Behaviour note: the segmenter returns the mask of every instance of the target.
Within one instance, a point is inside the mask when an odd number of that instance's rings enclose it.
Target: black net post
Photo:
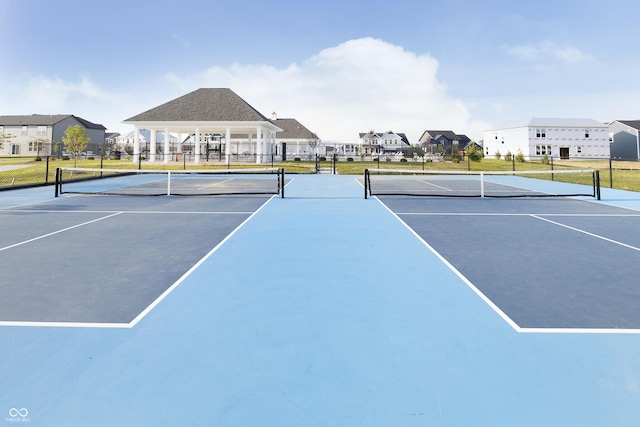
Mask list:
[[[55,179],[55,192],[54,190],[55,197],[58,197],[59,195],[59,187],[61,179],[60,178],[60,168],[56,168]]]
[[[368,198],[369,182],[369,171],[370,170],[366,169],[364,171],[364,198],[366,199]]]
[[[595,196],[597,200],[601,200],[600,187],[600,177],[599,170],[595,170],[594,175],[594,196]]]
[[[279,186],[280,186],[279,190],[281,195],[281,199],[285,197],[284,193],[285,183],[285,170],[286,169],[282,168],[280,169],[279,170]]]

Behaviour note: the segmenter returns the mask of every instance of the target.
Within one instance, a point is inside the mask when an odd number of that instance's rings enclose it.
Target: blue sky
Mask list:
[[[587,117],[606,122],[617,119],[640,119],[639,59],[634,46],[640,38],[640,27],[634,22],[640,9],[636,1],[552,1],[522,2],[491,0],[481,2],[457,0],[335,1],[314,2],[276,1],[156,1],[0,0],[0,82],[0,114],[74,114],[122,133],[133,130],[121,121],[201,87],[228,87],[268,117],[273,110],[281,117],[295,117],[326,141],[355,141],[359,132],[392,130],[405,133],[414,143],[425,129],[449,129],[480,140],[483,130],[532,117]]]

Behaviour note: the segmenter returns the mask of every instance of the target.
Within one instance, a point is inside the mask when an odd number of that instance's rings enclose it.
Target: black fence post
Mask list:
[[[49,166],[49,162],[50,156],[46,156],[46,160],[45,175],[45,184],[48,184],[48,180]]]
[[[609,162],[609,170],[610,184],[610,188],[613,188],[613,179],[612,164],[612,160],[610,157]]]

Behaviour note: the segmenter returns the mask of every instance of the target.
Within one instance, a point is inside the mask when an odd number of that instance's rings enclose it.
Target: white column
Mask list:
[[[149,159],[151,162],[155,162],[156,158],[156,150],[157,136],[157,132],[154,130],[150,130],[150,152]]]
[[[230,129],[231,128],[227,127],[225,133],[225,151],[226,163],[230,165],[231,151],[231,144]]]
[[[134,142],[133,159],[133,163],[136,164],[139,162],[140,150],[140,144],[139,137],[138,135],[139,131],[138,127],[134,125]]]
[[[256,163],[259,163],[258,164],[262,163],[262,139],[263,141],[262,134],[262,129],[259,127],[257,127],[256,149]]]
[[[164,132],[164,147],[163,151],[164,153],[164,157],[163,161],[165,164],[169,162],[170,146],[170,138],[169,131],[168,127],[165,127]]]
[[[195,165],[200,163],[200,129],[196,127],[195,134],[195,142],[194,140],[195,148],[195,154],[194,161]]]

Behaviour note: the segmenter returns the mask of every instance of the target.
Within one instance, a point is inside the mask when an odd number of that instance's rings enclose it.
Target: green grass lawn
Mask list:
[[[63,160],[50,159],[47,166],[46,160],[36,161],[34,157],[6,157],[0,159],[0,188],[14,187],[55,181],[55,172],[57,167],[73,167],[117,169],[137,169],[138,165],[128,160],[73,159]],[[550,170],[552,165],[535,162],[513,162],[500,159],[486,158],[478,162],[464,162],[457,163],[449,161],[423,162],[419,161],[396,162],[384,161],[376,162],[342,161],[336,163],[337,174],[345,175],[362,175],[365,169],[406,169],[454,171],[512,171],[514,166],[517,171],[540,170]],[[614,162],[614,169],[609,169],[609,160],[594,161],[590,160],[571,160],[569,161],[554,161],[553,170],[568,169],[598,169],[600,173],[602,187],[608,187],[634,191],[640,191],[640,162]],[[255,164],[209,162],[204,162],[199,164],[176,162],[165,164],[161,162],[142,162],[141,169],[175,170],[190,169],[214,169],[259,168],[272,167],[271,163]],[[312,161],[288,161],[273,163],[274,167],[284,168],[287,173],[315,173],[316,163]],[[320,168],[332,170],[334,164],[330,161],[317,163]],[[1,170],[14,165],[21,165],[19,169]],[[562,174],[555,174],[554,179],[563,180]],[[537,177],[545,179],[546,175]]]

